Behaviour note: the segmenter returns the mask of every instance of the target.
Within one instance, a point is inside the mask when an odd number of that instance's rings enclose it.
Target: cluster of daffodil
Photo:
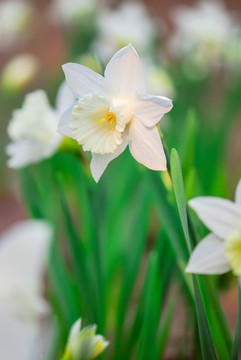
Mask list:
[[[150,18],[145,8],[137,2],[124,2],[113,9],[96,1],[55,0],[47,10],[52,22],[61,22],[70,44],[69,62],[63,65],[63,78],[53,106],[45,90],[39,89],[26,94],[22,106],[13,111],[7,130],[10,141],[6,148],[8,167],[18,169],[23,197],[32,220],[22,221],[4,233],[0,240],[0,326],[0,351],[2,359],[87,360],[97,358],[119,360],[152,360],[165,359],[165,352],[171,352],[171,358],[238,360],[241,355],[241,283],[238,284],[238,314],[234,339],[220,304],[220,278],[206,275],[220,275],[230,271],[223,280],[229,287],[241,277],[241,179],[237,185],[234,202],[225,199],[228,174],[224,151],[231,128],[240,108],[239,97],[241,90],[237,77],[228,90],[227,102],[215,113],[213,101],[208,89],[211,81],[207,74],[218,64],[231,63],[234,59],[226,49],[231,33],[239,34],[239,23],[233,23],[233,16],[218,2],[201,2],[191,9],[183,6],[174,12],[175,30],[168,40],[167,48],[174,60],[169,69],[172,76],[159,66],[157,58],[167,62],[153,46],[159,35],[164,40],[165,28]],[[8,64],[3,72],[2,82],[4,89],[18,89],[41,68],[36,58],[23,55]],[[33,9],[22,2],[21,8],[24,12],[19,22],[20,31],[12,29],[11,40],[14,44],[24,36],[24,30],[29,23]],[[86,35],[81,44],[88,40],[87,50],[96,52],[102,61],[83,50],[76,56],[76,45],[82,32]],[[7,21],[0,22],[0,38],[9,25]],[[17,5],[12,0],[4,11],[12,13]],[[178,338],[173,345],[174,326],[178,328]],[[233,40],[236,50],[241,45],[237,35]],[[19,72],[19,66],[28,68],[29,72]],[[190,344],[182,346],[187,337]],[[239,60],[237,55],[234,62],[236,67]],[[226,118],[231,113],[229,126]],[[107,64],[103,71],[102,62]]]

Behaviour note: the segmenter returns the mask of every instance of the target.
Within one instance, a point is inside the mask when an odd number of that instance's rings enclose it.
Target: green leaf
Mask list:
[[[216,297],[211,288],[211,284],[209,284],[208,279],[204,279],[201,277],[196,278],[194,274],[193,278],[195,295],[195,301],[198,323],[199,333],[203,358],[205,356],[207,347],[210,352],[210,356],[216,357],[214,349],[214,344],[215,344],[219,352],[221,358],[227,359],[228,349],[229,332],[223,314],[222,310]],[[188,249],[191,252],[192,247],[196,245],[197,238],[196,231],[186,205],[180,160],[177,152],[174,148],[171,153],[171,169],[174,191],[185,237]],[[225,341],[220,341],[220,337],[224,337]]]
[[[193,279],[195,298],[195,303],[197,315],[199,334],[200,343],[201,347],[202,355],[203,360],[216,360],[217,358],[214,347],[210,332],[206,315],[205,309],[203,305],[203,301],[200,292],[197,280],[195,275],[193,275]]]
[[[187,246],[189,253],[191,253],[192,247],[190,238],[189,233],[188,224],[187,213],[187,209],[184,191],[184,188],[181,168],[180,161],[178,154],[176,150],[177,149],[172,149],[171,154],[171,174],[173,186],[177,204],[178,209],[182,225],[183,230],[185,237]]]

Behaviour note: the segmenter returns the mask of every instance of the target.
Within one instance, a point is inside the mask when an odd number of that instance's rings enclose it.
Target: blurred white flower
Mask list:
[[[203,222],[212,232],[212,233],[208,235],[197,245],[192,254],[187,265],[186,272],[205,274],[222,274],[232,269],[235,274],[241,276],[241,179],[236,189],[235,202],[224,199],[212,197],[199,197],[189,201],[190,206],[194,209],[199,217]]]
[[[132,1],[125,1],[116,9],[104,8],[99,10],[97,21],[97,38],[93,45],[93,50],[106,62],[118,49],[131,43],[136,48],[138,52],[148,54],[152,46],[156,34],[156,30],[154,22],[150,17],[146,8],[142,2]]]
[[[81,319],[78,319],[74,324],[71,329],[67,344],[65,350],[62,360],[90,360],[95,358],[101,354],[109,344],[102,335],[96,335],[96,331],[97,327],[96,325],[91,325],[84,327],[81,331]]]
[[[14,57],[5,65],[2,71],[1,77],[1,81],[2,87],[6,90],[11,90],[15,91],[21,89],[34,79],[38,72],[40,68],[40,64],[38,59],[36,56],[29,54],[22,54]]]
[[[59,130],[62,134],[73,138],[83,146],[83,151],[92,151],[91,172],[97,182],[110,161],[120,155],[128,145],[131,153],[136,160],[153,170],[166,170],[166,159],[159,133],[156,125],[166,112],[172,109],[172,101],[165,97],[146,94],[146,85],[145,76],[141,62],[134,48],[128,45],[117,52],[106,66],[104,77],[81,65],[72,63],[65,64],[63,67],[68,85],[79,100],[76,105],[65,112],[60,121]]]
[[[14,360],[18,359],[31,360],[38,358],[41,339],[39,339],[40,324],[40,320],[48,317],[50,309],[47,302],[42,295],[43,289],[43,274],[46,263],[47,252],[52,233],[50,226],[46,222],[39,220],[27,220],[18,223],[5,232],[0,239],[0,346],[2,359]]]
[[[241,43],[235,34],[240,34],[240,27],[238,21],[233,13],[228,12],[223,2],[215,0],[209,1],[206,0],[197,2],[196,7],[190,7],[183,5],[178,6],[173,10],[172,17],[175,27],[175,31],[170,40],[170,49],[173,54],[178,57],[187,56],[193,56],[194,61],[197,54],[201,55],[203,59],[208,63],[212,63],[218,60],[222,61],[228,59],[230,51],[227,51],[231,44],[240,48]]]
[[[69,24],[73,21],[78,20],[81,16],[85,16],[85,15],[94,11],[96,6],[96,0],[54,0],[52,4],[51,5],[51,12],[52,18],[65,24]]]
[[[0,6],[0,48],[5,49],[10,47],[14,45],[22,39],[25,35],[33,14],[33,10],[31,6],[27,3],[23,1],[19,0],[9,0],[1,3]]]
[[[10,158],[8,162],[9,167],[17,168],[26,166],[32,163],[35,163],[45,158],[52,156],[57,150],[63,138],[57,131],[57,126],[59,118],[68,107],[74,103],[74,98],[71,91],[70,91],[65,83],[60,88],[57,97],[55,110],[50,105],[46,93],[42,90],[37,90],[26,95],[22,108],[14,111],[13,115],[8,127],[8,133],[12,142],[7,146],[6,151]]]
[[[167,97],[174,97],[175,95],[175,90],[174,85],[170,76],[166,70],[159,65],[154,63],[151,59],[146,59],[144,64],[145,66],[146,75],[147,79],[147,84],[148,92],[149,90],[152,94],[157,95],[161,93],[165,93]]]

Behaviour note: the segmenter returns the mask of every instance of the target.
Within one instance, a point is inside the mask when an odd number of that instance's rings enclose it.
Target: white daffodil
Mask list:
[[[23,1],[11,0],[1,2],[0,7],[0,49],[6,49],[20,42],[27,34],[27,30],[33,15],[33,10],[29,3]]]
[[[52,17],[55,21],[59,21],[67,25],[74,21],[78,21],[83,17],[95,11],[96,4],[96,0],[54,0],[51,5],[50,12],[52,16]]]
[[[172,109],[172,101],[165,97],[148,95],[146,91],[145,75],[139,57],[131,44],[117,52],[106,66],[104,77],[81,65],[72,63],[64,64],[63,69],[69,86],[79,100],[74,107],[70,108],[62,117],[59,126],[60,133],[73,138],[83,146],[83,151],[92,151],[91,172],[97,182],[110,161],[120,155],[128,145],[132,155],[137,161],[154,170],[166,170],[166,159],[159,133],[156,125],[166,112]]]
[[[40,333],[41,329],[40,322],[48,319],[50,309],[49,305],[42,295],[43,289],[43,274],[46,263],[47,252],[52,233],[50,226],[46,222],[39,220],[28,220],[20,222],[13,226],[2,235],[0,239],[0,351],[2,359],[14,360],[19,359],[30,360],[39,358],[43,338]]]
[[[118,49],[131,43],[132,43],[139,53],[146,54],[150,52],[152,44],[156,34],[156,26],[153,20],[150,16],[146,8],[142,2],[132,1],[124,1],[117,9],[111,9],[106,7],[101,9],[98,11],[97,26],[97,37],[92,48],[104,61],[107,61]]]
[[[175,31],[170,39],[170,49],[175,56],[184,56],[188,55],[200,59],[200,55],[206,63],[216,64],[218,60],[229,60],[229,56],[234,56],[230,53],[235,51],[231,49],[236,47],[236,52],[239,57],[239,50],[241,45],[240,38],[240,30],[239,20],[230,12],[225,7],[224,2],[215,0],[209,1],[206,0],[197,2],[196,6],[191,7],[183,5],[178,6],[173,10],[172,15],[173,21],[176,28]],[[213,20],[217,18],[217,22]]]
[[[91,325],[84,327],[81,331],[81,319],[78,319],[74,324],[71,329],[70,333],[62,360],[90,360],[95,358],[101,354],[109,344],[102,335],[96,335],[96,331],[97,327],[96,325]]]
[[[59,146],[63,138],[57,131],[57,126],[60,115],[72,104],[74,103],[74,98],[71,92],[65,83],[60,88],[58,93],[56,103],[56,109],[53,109],[50,105],[46,93],[42,90],[37,90],[26,95],[22,108],[14,111],[13,115],[8,127],[8,133],[12,142],[7,146],[6,151],[10,158],[8,162],[9,167],[17,168],[26,166],[32,163],[35,163],[54,154]]]
[[[36,78],[36,77],[39,72],[40,68],[40,64],[39,60],[36,56],[29,54],[22,54],[14,57],[5,65],[2,71],[1,78],[1,84],[4,90],[17,91],[21,90],[23,88]]]
[[[212,232],[212,233],[208,235],[197,245],[192,254],[187,265],[186,272],[205,274],[222,274],[232,269],[235,275],[241,276],[241,179],[236,189],[235,202],[224,199],[212,197],[199,197],[191,200],[189,203],[203,222]]]

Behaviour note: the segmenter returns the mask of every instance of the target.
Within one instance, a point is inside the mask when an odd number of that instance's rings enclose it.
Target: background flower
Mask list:
[[[195,210],[200,218],[204,223],[212,232],[212,233],[208,235],[197,245],[192,254],[186,269],[186,272],[206,274],[222,274],[232,269],[236,275],[241,275],[241,192],[241,180],[237,187],[235,199],[235,204],[228,200],[212,197],[200,197],[189,201],[190,206]]]
[[[46,222],[38,220],[26,220],[16,224],[9,229],[1,236],[0,243],[0,340],[1,356],[6,359],[13,360],[17,358],[28,360],[38,358],[43,350],[44,340],[45,336],[41,332],[40,320],[48,317],[50,309],[48,304],[43,295],[43,277],[46,264],[46,258],[52,232],[51,228]],[[48,328],[44,328],[46,337]]]
[[[10,158],[7,164],[11,167],[23,167],[32,163],[34,163],[51,156],[56,152],[63,138],[63,137],[58,134],[57,127],[58,119],[60,116],[69,105],[73,103],[74,98],[65,83],[59,90],[56,101],[56,109],[53,109],[50,105],[46,93],[42,90],[37,90],[33,93],[27,94],[22,109],[13,111],[13,116],[8,127],[8,134],[12,141],[7,147],[6,150]]]

